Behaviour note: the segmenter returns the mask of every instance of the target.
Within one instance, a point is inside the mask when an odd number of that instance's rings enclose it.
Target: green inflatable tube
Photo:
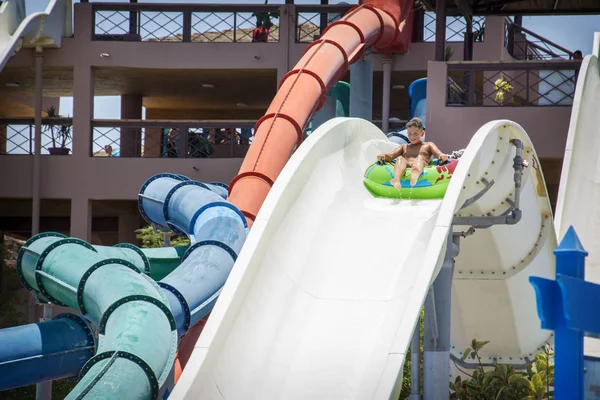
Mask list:
[[[452,159],[447,163],[440,166],[433,165],[425,168],[423,172],[419,177],[415,186],[410,187],[410,177],[411,169],[408,167],[401,179],[401,188],[397,189],[392,186],[390,182],[394,175],[394,164],[390,163],[380,164],[376,162],[370,165],[365,172],[364,177],[364,185],[370,193],[377,197],[411,199],[439,199],[443,198],[455,168],[459,160]]]

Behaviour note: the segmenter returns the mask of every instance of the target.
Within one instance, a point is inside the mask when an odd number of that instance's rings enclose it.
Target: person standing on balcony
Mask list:
[[[258,21],[252,35],[252,42],[268,42],[269,30],[264,28],[262,21]]]
[[[177,158],[179,155],[177,142],[179,137],[179,132],[178,128],[171,128],[169,131],[167,138],[167,157],[172,158]]]

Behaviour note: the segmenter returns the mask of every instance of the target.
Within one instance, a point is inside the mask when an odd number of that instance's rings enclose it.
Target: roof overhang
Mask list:
[[[447,15],[464,15],[460,8],[464,9],[464,5],[460,6],[460,3],[467,3],[473,11],[473,15],[477,16],[492,15],[526,15],[530,16],[537,15],[541,16],[546,15],[587,15],[600,14],[600,0],[461,0],[460,2],[455,0],[446,0]],[[437,0],[418,0],[429,11],[435,11]]]

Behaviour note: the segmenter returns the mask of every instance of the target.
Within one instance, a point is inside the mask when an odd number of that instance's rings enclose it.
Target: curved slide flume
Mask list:
[[[228,199],[242,211],[251,225],[273,183],[294,150],[301,144],[304,130],[316,111],[322,106],[330,89],[346,72],[350,64],[359,60],[368,47],[372,46],[381,51],[407,52],[412,32],[412,20],[413,0],[360,0],[360,5],[351,9],[343,18],[329,25],[320,38],[309,45],[300,61],[282,79],[278,92],[264,115],[256,124],[254,139],[237,176],[230,182]],[[202,327],[196,325],[182,341],[180,354],[184,360],[188,358],[194,343],[200,334]]]
[[[509,121],[493,121],[483,126],[474,136],[458,164],[443,200],[398,200],[373,198],[362,185],[361,175],[378,153],[395,147],[378,128],[365,120],[340,118],[329,121],[316,130],[294,154],[275,183],[255,221],[249,237],[171,397],[175,399],[217,399],[396,398],[400,388],[403,362],[425,297],[443,260],[448,234],[468,229],[451,225],[455,215],[512,215],[507,200],[514,199],[513,164],[517,143],[524,144],[523,157],[531,163],[536,156],[528,136],[519,125]],[[463,240],[456,264],[452,325],[452,345],[461,350],[474,337],[491,341],[481,357],[520,359],[536,351],[549,337],[536,320],[535,295],[528,282],[528,275],[551,277],[555,274],[552,252],[556,244],[544,182],[538,170],[530,167],[523,173],[520,199],[521,221],[514,225],[499,225],[477,231]],[[475,202],[467,202],[482,190],[482,179],[494,180],[491,188]],[[485,263],[477,254],[495,255]],[[539,238],[544,223],[549,226]]]
[[[563,237],[571,225],[576,229],[578,236],[589,255],[586,259],[586,281],[600,283],[600,235],[598,235],[598,219],[600,215],[600,165],[597,161],[600,150],[600,135],[598,135],[600,123],[600,64],[598,57],[600,53],[600,33],[596,33],[594,55],[587,55],[582,62],[577,82],[566,145],[555,214],[556,233],[558,237]],[[586,355],[600,357],[600,339],[586,337],[584,351]]]
[[[71,14],[72,0],[50,0],[44,12],[38,12],[25,16],[25,2],[21,0],[6,0],[0,6],[0,72],[9,60],[22,46],[39,45],[45,47],[60,47],[62,43],[62,38],[71,36]]]
[[[7,390],[13,388],[25,386],[39,382],[76,376],[84,365],[94,354],[96,343],[94,332],[92,328],[85,319],[74,314],[67,313],[58,315],[50,321],[40,323],[24,325],[0,330],[0,390]]]
[[[104,396],[116,398],[149,398],[156,395],[170,372],[177,345],[177,336],[175,319],[168,306],[167,300],[159,286],[132,263],[121,259],[103,257],[90,245],[84,241],[50,233],[37,235],[30,239],[21,250],[17,264],[22,280],[27,288],[53,303],[71,307],[79,311],[98,328],[99,342],[96,355],[86,362],[81,373],[81,380],[68,397],[72,399],[84,394],[88,398],[98,398]],[[139,382],[135,386],[129,382]],[[147,335],[150,330],[153,334]]]

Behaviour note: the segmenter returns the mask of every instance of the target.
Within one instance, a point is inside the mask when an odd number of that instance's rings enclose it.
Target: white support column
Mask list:
[[[390,105],[391,78],[393,61],[391,57],[384,57],[382,62],[383,70],[383,86],[382,91],[383,95],[382,102],[382,131],[387,134],[389,131]]]
[[[314,114],[311,127],[313,132],[321,125],[330,119],[335,118],[336,114],[336,108],[337,102],[335,96],[327,96],[325,102],[321,108]]]
[[[31,236],[35,235],[39,233],[40,217],[40,196],[41,152],[42,130],[42,107],[43,85],[43,48],[37,47],[35,53],[35,86],[34,105],[35,127],[33,165],[32,188],[32,215]]]
[[[373,70],[373,65],[371,61],[364,59],[350,65],[350,116],[365,119],[372,122]]]
[[[91,203],[88,198],[82,197],[75,197],[71,199],[71,217],[70,236],[75,237],[90,242],[91,238],[91,224],[92,216]]]

